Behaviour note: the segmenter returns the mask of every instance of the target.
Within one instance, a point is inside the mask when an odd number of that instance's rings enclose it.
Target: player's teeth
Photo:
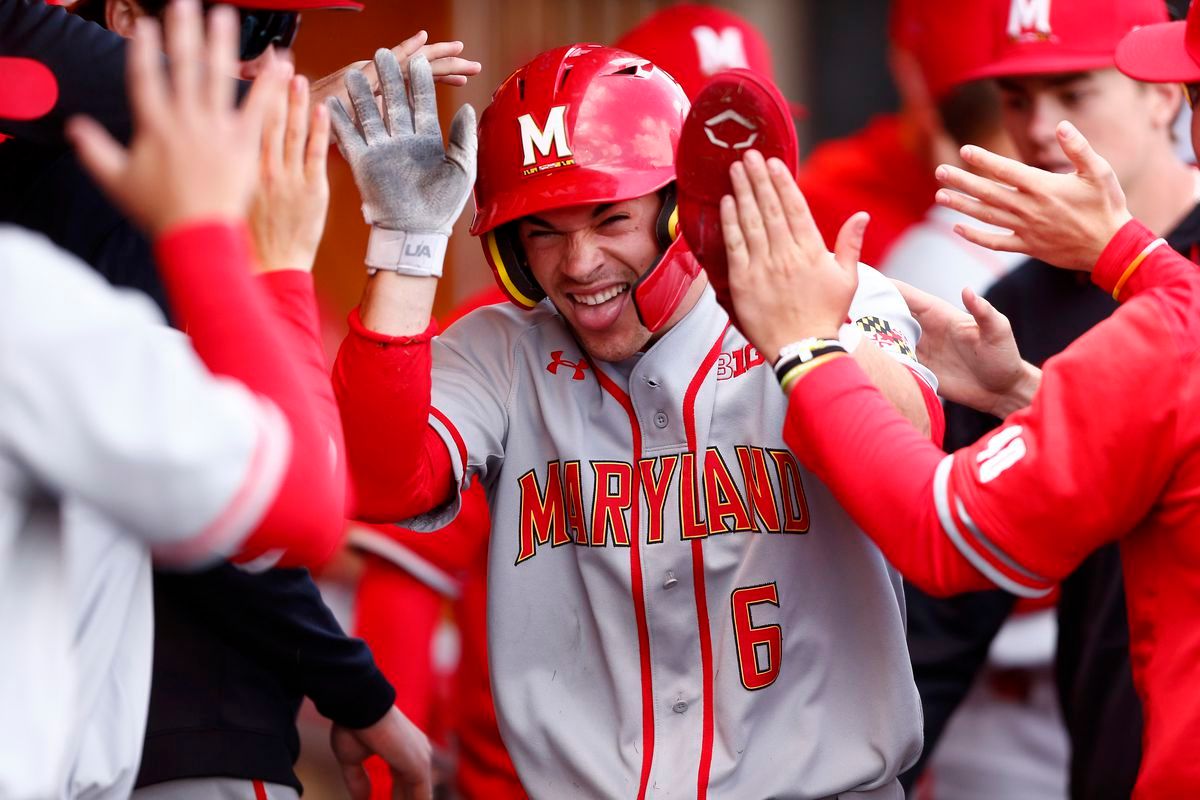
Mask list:
[[[592,306],[599,305],[617,296],[623,292],[628,288],[628,284],[621,284],[598,293],[590,295],[572,295],[576,301],[586,305]]]

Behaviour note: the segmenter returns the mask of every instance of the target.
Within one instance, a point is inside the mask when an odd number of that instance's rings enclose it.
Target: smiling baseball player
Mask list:
[[[358,122],[335,106],[333,123],[374,227],[366,261],[372,274],[334,372],[361,517],[425,528],[444,526],[457,512],[460,492],[479,476],[492,509],[488,613],[491,671],[501,731],[526,789],[536,797],[902,797],[895,777],[920,752],[920,715],[904,641],[902,596],[897,575],[781,440],[786,404],[771,369],[729,322],[675,228],[674,153],[689,105],[679,85],[645,59],[594,44],[547,51],[509,77],[498,89],[480,124],[475,233],[512,305],[481,308],[434,339],[429,313],[450,227],[465,202],[475,169],[474,113],[460,109],[444,152],[428,67],[412,61],[412,106],[393,58],[377,57],[386,102],[381,116],[361,75],[347,79]],[[929,423],[923,395],[933,378],[910,357],[919,330],[891,285],[866,267],[843,339],[892,399],[918,426]],[[864,471],[886,471],[886,464],[862,463]]]

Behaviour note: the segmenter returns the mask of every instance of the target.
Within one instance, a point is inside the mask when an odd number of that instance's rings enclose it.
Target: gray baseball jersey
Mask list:
[[[781,439],[787,403],[773,373],[706,291],[696,306],[645,353],[622,363],[590,363],[554,309],[546,301],[530,313],[498,305],[475,311],[435,340],[431,422],[447,444],[462,488],[477,474],[487,488],[492,513],[488,610],[491,675],[502,735],[528,792],[539,798],[817,798],[858,792],[874,797],[901,798],[895,776],[916,759],[921,747],[920,708],[907,655],[900,579],[819,482],[803,468]],[[890,283],[869,268],[860,266],[860,288],[851,311],[858,327],[932,385],[933,378],[911,356],[920,330]],[[457,501],[407,523],[425,529],[443,526],[456,511]],[[863,463],[862,467],[887,480],[887,463]]]
[[[6,724],[0,734],[0,798],[124,798],[132,790],[142,746],[149,697],[152,633],[150,549],[187,564],[232,553],[254,526],[276,492],[290,449],[290,433],[279,410],[234,381],[213,378],[192,350],[186,337],[166,327],[154,304],[135,292],[115,292],[88,268],[36,235],[0,226],[0,636],[6,656],[0,661],[0,703]]]

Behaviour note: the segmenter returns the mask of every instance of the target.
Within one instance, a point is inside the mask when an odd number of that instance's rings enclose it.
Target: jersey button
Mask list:
[[[667,415],[664,411],[659,411],[654,414],[653,421],[655,426],[661,429],[668,427],[669,420]]]
[[[684,701],[678,701],[672,706],[672,710],[677,714],[681,714],[685,713],[688,709],[688,703]]]
[[[678,580],[672,571],[667,571],[665,577],[663,585],[663,589],[670,589],[678,584]]]

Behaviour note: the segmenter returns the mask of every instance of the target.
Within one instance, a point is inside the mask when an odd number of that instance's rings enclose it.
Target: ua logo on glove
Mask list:
[[[588,366],[587,362],[583,360],[575,362],[563,358],[563,351],[551,351],[552,361],[548,364],[546,368],[549,373],[557,375],[560,366],[573,369],[572,380],[581,381],[585,379],[585,371]]]

